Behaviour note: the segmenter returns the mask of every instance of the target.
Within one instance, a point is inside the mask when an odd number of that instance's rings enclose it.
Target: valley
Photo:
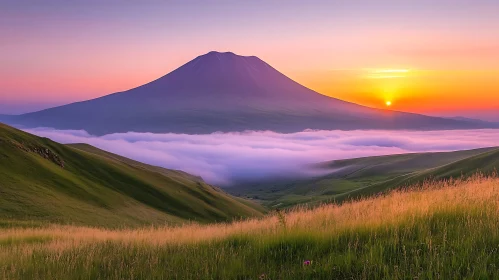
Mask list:
[[[306,178],[288,178],[270,179],[253,182],[248,182],[226,188],[232,194],[257,201],[271,208],[287,208],[303,204],[314,205],[333,202],[338,203],[348,200],[371,196],[395,189],[423,183],[427,180],[438,181],[451,178],[458,179],[462,177],[466,178],[478,172],[489,175],[499,170],[499,148],[492,147],[479,149],[449,152],[429,153],[418,153],[358,158],[319,163],[313,167],[323,171],[328,174]]]
[[[499,279],[499,0],[279,1],[191,1],[14,0],[0,3],[0,280],[410,280]]]

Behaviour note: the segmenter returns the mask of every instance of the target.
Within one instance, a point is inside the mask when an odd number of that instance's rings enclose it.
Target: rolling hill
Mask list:
[[[385,181],[376,183],[350,192],[339,195],[336,199],[338,201],[342,201],[348,199],[364,197],[370,196],[378,193],[387,191],[398,187],[419,184],[427,180],[433,180],[438,181],[444,179],[454,178],[455,179],[463,177],[467,178],[477,173],[482,173],[486,175],[494,173],[499,169],[499,148],[494,148],[492,149],[488,149],[478,154],[469,156],[469,157],[436,167],[426,169],[422,169],[395,177]]]
[[[203,223],[221,221],[228,221],[236,218],[262,215],[263,208],[241,199],[232,197],[219,189],[205,183],[202,179],[180,171],[176,171],[148,165],[106,152],[87,145],[62,145],[45,138],[40,138],[5,125],[0,124],[0,221],[40,221],[57,223],[111,227],[156,224],[174,224],[195,221]]]
[[[255,182],[250,182],[228,189],[231,193],[256,200],[270,207],[288,207],[300,204],[314,204],[332,201],[340,202],[346,200],[375,195],[381,192],[404,186],[420,183],[428,179],[438,180],[473,175],[478,171],[490,174],[495,168],[499,169],[499,148],[484,148],[480,149],[450,152],[426,153],[419,153],[357,158],[320,163],[316,167],[325,171],[327,175],[305,178],[282,178],[278,180]]]
[[[305,87],[287,77],[262,60],[254,56],[240,56],[233,53],[210,52],[196,58],[163,77],[144,85],[122,92],[112,94],[99,98],[8,118],[8,123],[18,126],[33,127],[51,127],[59,129],[82,129],[92,134],[100,135],[118,132],[166,132],[196,134],[210,133],[220,131],[269,130],[277,132],[295,132],[307,129],[339,129],[343,130],[364,129],[456,129],[497,127],[497,124],[464,120],[448,119],[370,108],[347,102],[320,94]]]

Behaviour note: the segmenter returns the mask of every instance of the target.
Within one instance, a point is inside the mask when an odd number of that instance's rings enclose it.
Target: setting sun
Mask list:
[[[385,102],[386,106],[391,106],[392,104],[392,102],[391,101],[387,101]]]

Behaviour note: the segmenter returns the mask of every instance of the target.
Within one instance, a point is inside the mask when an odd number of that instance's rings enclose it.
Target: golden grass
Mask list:
[[[119,242],[126,244],[142,244],[156,246],[168,244],[189,244],[207,241],[215,241],[237,235],[266,236],[280,234],[286,231],[323,233],[327,234],[364,228],[382,227],[402,223],[411,223],[435,212],[460,210],[469,211],[485,211],[499,214],[499,179],[495,177],[484,177],[479,175],[470,179],[427,184],[405,190],[394,191],[388,194],[376,197],[364,199],[339,205],[325,205],[311,210],[297,209],[285,214],[285,227],[275,214],[264,218],[238,221],[224,224],[202,225],[192,223],[174,227],[153,227],[138,229],[107,230],[98,228],[54,225],[40,228],[12,228],[0,230],[0,243],[28,240],[42,240],[38,242],[33,242],[20,247],[13,246],[11,250],[20,250],[19,254],[29,254],[33,249],[42,247],[50,250],[59,251],[88,243],[108,241]],[[13,253],[4,251],[0,253],[0,258]]]
[[[15,227],[0,229],[0,279],[257,279],[263,274],[268,279],[407,279],[407,275],[427,279],[497,279],[499,275],[499,259],[495,256],[499,249],[499,178],[476,175],[472,179],[432,183],[340,205],[326,205],[313,209],[296,209],[288,213],[275,213],[264,218],[238,221],[232,223],[205,225],[191,223],[180,226],[113,230],[99,228],[53,225],[19,228]],[[303,266],[303,260],[313,260],[313,265]]]

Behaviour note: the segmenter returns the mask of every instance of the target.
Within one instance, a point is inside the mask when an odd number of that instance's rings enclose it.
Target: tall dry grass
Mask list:
[[[438,213],[464,213],[462,228],[494,228],[496,224],[486,225],[488,223],[497,223],[499,219],[492,221],[487,218],[499,215],[499,179],[495,177],[486,177],[478,175],[469,179],[425,184],[404,190],[393,191],[387,194],[346,203],[342,205],[325,205],[311,210],[297,209],[281,216],[273,215],[260,219],[237,221],[232,223],[207,225],[191,224],[174,227],[153,227],[138,229],[109,230],[96,228],[52,225],[36,228],[9,228],[0,230],[0,263],[5,265],[3,272],[4,279],[14,275],[25,275],[14,273],[25,263],[29,262],[33,255],[43,251],[44,256],[51,256],[51,263],[68,257],[65,252],[70,251],[74,253],[79,248],[91,246],[94,250],[78,251],[85,252],[88,269],[92,268],[92,258],[106,258],[96,244],[111,244],[125,248],[128,253],[145,248],[159,248],[175,246],[185,248],[185,254],[191,254],[204,246],[215,246],[205,250],[217,252],[218,243],[237,238],[246,238],[264,246],[265,240],[278,240],[287,236],[311,236],[318,238],[334,236],[355,235],[366,230],[370,232],[368,244],[372,238],[376,239],[377,230],[382,233],[401,226],[411,229],[418,229]],[[441,225],[436,223],[436,227],[448,230],[447,221],[443,221]],[[434,242],[432,234],[423,238],[425,242]],[[481,237],[476,235],[471,242],[477,242]],[[121,254],[119,249],[112,254]],[[359,254],[365,251],[357,248]],[[238,254],[237,250],[229,254]],[[81,256],[72,256],[75,260]],[[243,247],[250,252],[251,248]],[[427,231],[433,231],[430,226]],[[381,241],[377,246],[383,246]]]
[[[56,248],[64,248],[65,243],[71,246],[84,242],[107,241],[118,241],[126,243],[147,243],[152,245],[197,243],[203,241],[220,240],[235,235],[267,235],[278,234],[285,230],[290,231],[298,230],[304,232],[308,231],[333,233],[339,231],[350,230],[360,227],[378,227],[396,224],[401,222],[409,223],[436,212],[452,212],[457,210],[494,212],[499,214],[499,179],[494,177],[485,177],[478,175],[469,179],[427,183],[422,185],[402,190],[393,191],[385,195],[364,199],[339,205],[324,205],[311,210],[297,209],[285,214],[286,228],[283,227],[277,215],[271,215],[262,219],[256,219],[209,225],[189,224],[173,227],[151,227],[139,229],[108,230],[104,229],[85,227],[51,225],[40,228],[12,228],[0,230],[0,240],[35,238],[46,238],[54,241],[43,246],[50,246]]]

